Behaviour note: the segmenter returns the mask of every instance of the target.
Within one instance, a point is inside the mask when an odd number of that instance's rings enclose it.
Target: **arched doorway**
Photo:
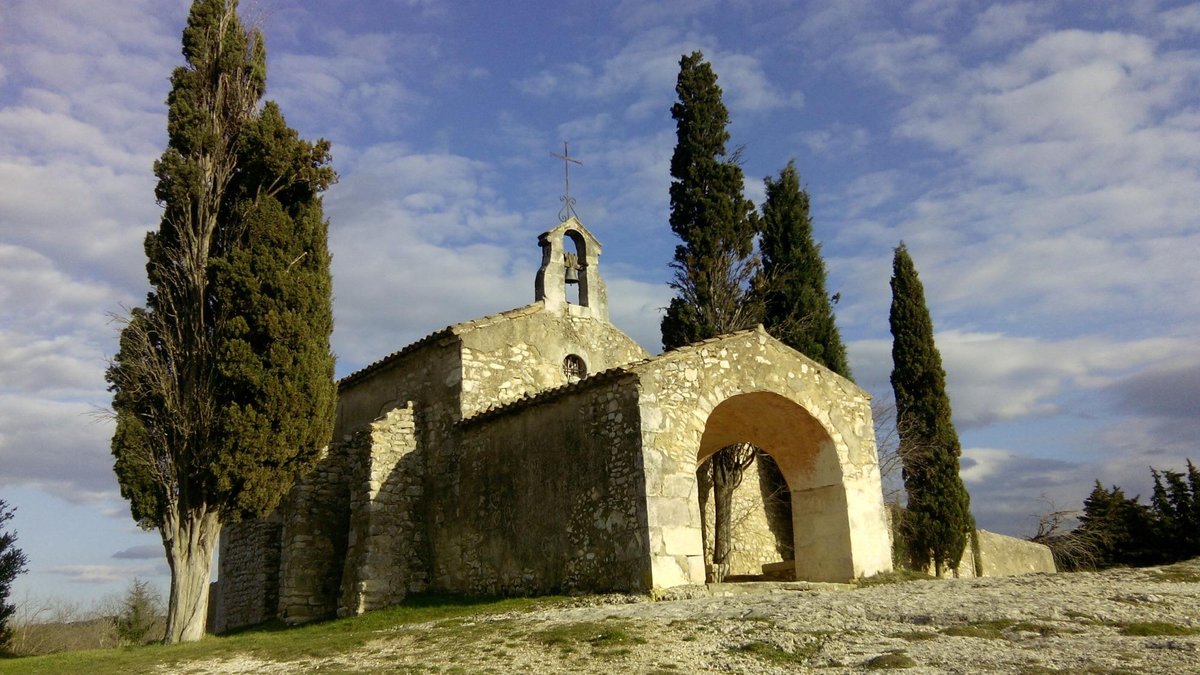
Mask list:
[[[696,456],[698,466],[720,449],[736,444],[748,443],[768,454],[778,467],[786,486],[791,510],[791,548],[795,558],[795,579],[822,581],[829,580],[844,581],[853,574],[848,512],[841,465],[831,435],[819,421],[799,404],[774,392],[758,391],[734,395],[714,407],[707,417]],[[750,481],[749,490],[764,490],[760,469],[750,469],[744,481]],[[772,523],[768,505],[764,519],[772,535],[778,537],[781,529],[778,523]],[[756,552],[742,551],[752,558]],[[743,523],[749,529],[756,523]],[[760,530],[753,535],[763,538]],[[746,560],[740,562],[744,570]]]

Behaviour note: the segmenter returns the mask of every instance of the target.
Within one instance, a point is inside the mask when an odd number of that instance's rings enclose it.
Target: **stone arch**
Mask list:
[[[586,240],[578,230],[569,228],[564,230],[563,243],[564,253],[575,255],[575,263],[578,267],[577,298],[576,304],[582,307],[589,307],[589,269],[587,263],[588,257],[587,244]],[[564,290],[570,302],[570,295],[569,288]],[[569,250],[573,247],[574,251]]]
[[[639,375],[643,465],[647,486],[647,517],[652,585],[664,587],[705,581],[704,556],[697,462],[730,442],[748,441],[767,449],[778,462],[788,484],[793,510],[795,574],[800,580],[844,582],[891,569],[891,544],[884,509],[868,393],[771,337],[760,327],[691,345],[631,367]]]
[[[787,484],[792,508],[792,531],[797,579],[820,580],[840,577],[834,571],[850,558],[849,526],[846,508],[829,508],[838,504],[845,505],[841,466],[831,434],[819,421],[799,404],[777,393],[768,390],[730,395],[710,410],[705,420],[696,457],[697,465],[723,447],[736,443],[747,442],[768,453],[779,467]]]

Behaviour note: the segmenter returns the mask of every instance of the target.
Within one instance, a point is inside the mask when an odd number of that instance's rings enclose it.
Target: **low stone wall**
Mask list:
[[[1053,573],[1057,572],[1051,551],[1047,546],[1026,540],[978,529],[976,539],[979,544],[979,555],[975,554],[972,541],[968,540],[957,571],[948,571],[944,574],[961,578],[1010,576],[1034,573]],[[926,572],[932,576],[935,572],[932,563]]]
[[[1057,571],[1050,548],[1044,545],[979,529],[978,536],[980,552],[980,568],[975,576],[987,577],[1006,576],[1035,573],[1053,573]]]

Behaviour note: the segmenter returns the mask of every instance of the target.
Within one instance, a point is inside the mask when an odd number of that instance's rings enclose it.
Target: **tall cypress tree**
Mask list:
[[[756,225],[753,203],[743,197],[743,174],[735,156],[726,154],[729,117],[715,73],[699,51],[681,57],[676,89],[679,99],[670,109],[677,126],[677,143],[671,160],[670,225],[683,242],[677,246],[671,266],[675,275],[670,285],[677,291],[661,323],[664,349],[671,349],[751,326],[761,317],[749,287],[757,267],[751,256]],[[719,450],[699,471],[711,471],[715,499],[714,560],[719,582],[729,564],[732,493],[756,455],[750,445],[736,444]]]
[[[969,509],[969,496],[959,474],[960,443],[951,418],[951,406],[945,387],[945,373],[934,341],[932,321],[926,305],[923,288],[906,248],[902,242],[895,250],[891,283],[893,297],[890,314],[891,331],[894,339],[892,352],[894,366],[891,379],[894,392],[904,480],[908,498],[908,549],[913,569],[924,569],[932,562],[938,575],[947,567],[957,570],[965,546],[974,529],[974,521]]]
[[[801,188],[794,161],[790,161],[774,181],[769,177],[764,180],[766,197],[763,207],[760,246],[763,270],[761,292],[764,309],[764,324],[768,331],[783,342],[844,377],[852,378],[846,352],[836,325],[831,301],[826,289],[826,271],[819,245],[814,242],[809,210],[809,194]]]
[[[270,512],[299,475],[310,468],[331,434],[336,391],[329,343],[332,321],[327,227],[318,195],[334,180],[327,143],[301,141],[272,103],[257,109],[265,84],[266,59],[261,35],[244,30],[238,18],[236,0],[194,0],[183,36],[184,65],[174,70],[168,104],[168,146],[155,166],[157,198],[164,208],[159,230],[146,235],[147,272],[152,289],[143,308],[135,309],[121,333],[119,350],[108,370],[117,425],[112,445],[118,482],[136,521],[160,532],[171,573],[166,639],[171,642],[198,640],[204,633],[212,552],[223,522]]]
[[[726,154],[729,118],[714,71],[699,51],[682,56],[676,89],[679,99],[670,109],[677,126],[677,143],[671,160],[670,227],[681,240],[671,265],[676,274],[671,284],[678,293],[669,306],[661,325],[664,348],[670,349],[753,325],[758,321],[746,292],[754,267],[749,261],[756,227],[753,204],[743,196],[743,173],[735,158]]]

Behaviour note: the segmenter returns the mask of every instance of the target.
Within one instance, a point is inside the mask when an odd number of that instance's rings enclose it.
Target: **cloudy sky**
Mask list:
[[[304,136],[330,138],[341,180],[328,194],[339,376],[447,324],[528,303],[538,256],[536,235],[556,224],[563,167],[550,156],[566,140],[583,165],[571,174],[579,215],[605,245],[601,269],[609,284],[614,321],[654,353],[674,239],[667,225],[674,83],[680,55],[699,48],[713,63],[730,109],[732,144],[743,146],[748,196],[761,203],[762,181],[794,158],[812,198],[812,213],[857,381],[880,398],[889,396],[888,280],[893,246],[905,240],[925,283],[964,449],[963,471],[981,527],[1022,535],[1048,503],[1076,509],[1095,478],[1146,494],[1150,467],[1177,468],[1200,447],[1200,5],[1149,0],[1011,3],[736,0],[493,2],[470,0],[243,0],[243,15],[265,31],[269,56],[269,94]],[[19,509],[14,523],[31,564],[16,593],[92,597],[119,591],[134,574],[163,583],[165,568],[157,535],[136,530],[111,474],[104,368],[117,334],[109,315],[140,303],[146,290],[140,241],[158,222],[151,165],[165,145],[165,99],[189,3],[184,0],[4,0],[0,7],[0,497]]]

